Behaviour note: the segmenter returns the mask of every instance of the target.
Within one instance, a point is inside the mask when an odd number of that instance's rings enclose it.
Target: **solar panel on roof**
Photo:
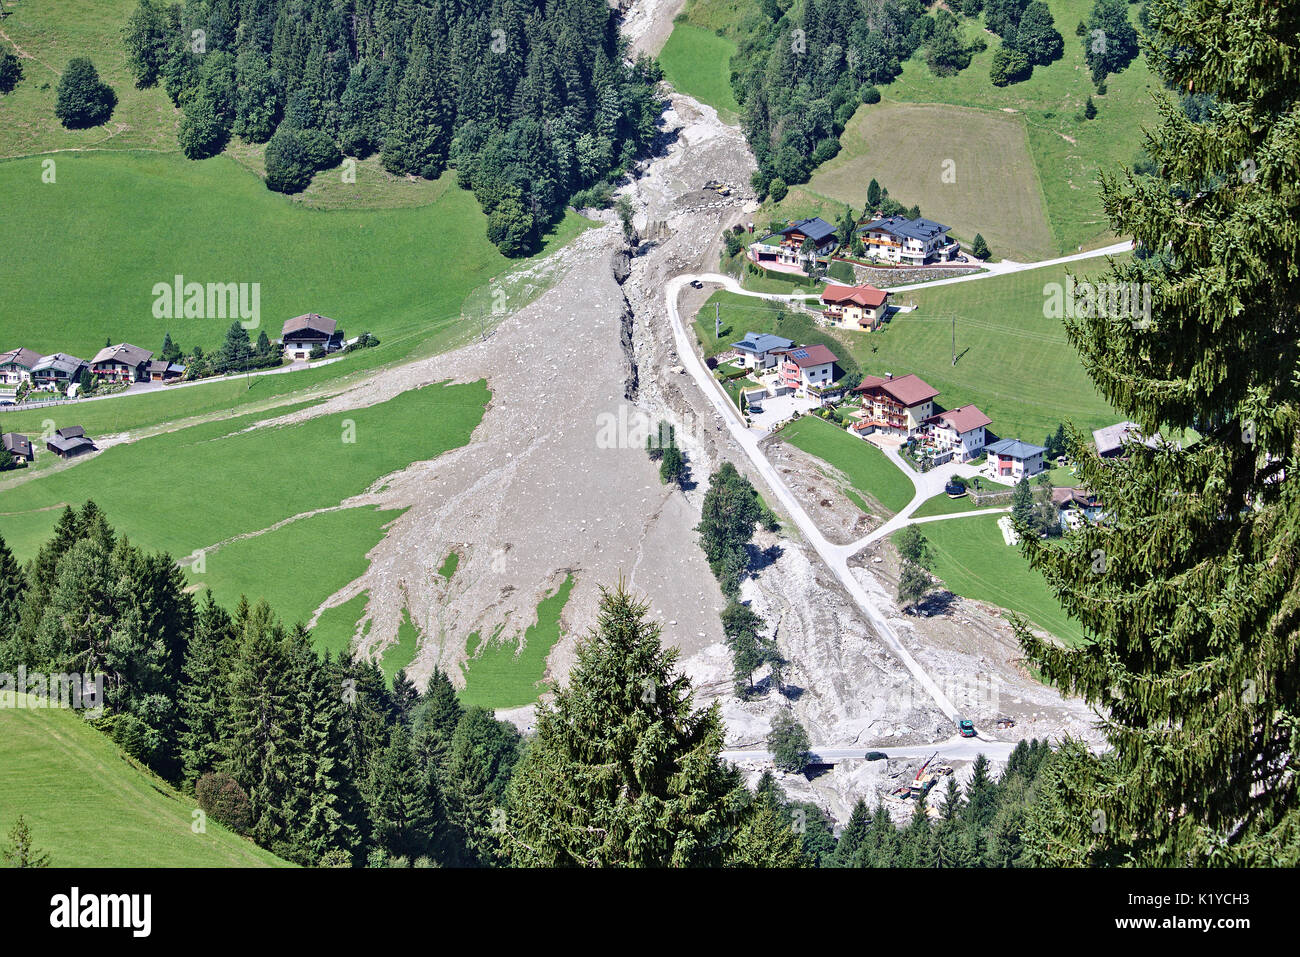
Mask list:
[[[801,349],[794,352],[793,355],[796,358],[807,358],[809,354],[806,350]]]

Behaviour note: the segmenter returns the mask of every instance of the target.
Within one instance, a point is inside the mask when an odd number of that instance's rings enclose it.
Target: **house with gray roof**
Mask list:
[[[116,345],[110,345],[99,351],[90,362],[90,370],[93,375],[112,382],[140,382],[149,380],[149,364],[153,356],[151,351],[126,343],[121,343]]]
[[[15,386],[32,380],[32,369],[44,357],[39,353],[33,350],[21,347],[0,354],[0,384]]]
[[[777,335],[747,332],[744,339],[738,342],[732,343],[732,347],[740,354],[743,365],[747,368],[760,371],[776,366],[778,354],[790,349],[794,344],[792,340]]]
[[[949,226],[921,217],[912,220],[902,216],[889,216],[875,219],[857,229],[857,233],[869,258],[886,262],[917,266],[950,260],[958,253],[959,245],[948,238]]]
[[[1044,459],[1046,448],[1015,439],[1006,438],[984,446],[987,457],[987,472],[991,477],[1017,482],[1022,478],[1032,477],[1043,471],[1045,467]]]
[[[316,314],[304,314],[285,321],[282,328],[281,343],[287,358],[291,360],[308,359],[312,350],[318,347],[328,353],[343,348],[343,330],[339,329],[335,320]]]
[[[34,461],[34,450],[30,439],[25,435],[17,433],[4,433],[0,438],[0,444],[12,455],[15,460],[20,459],[26,462]]]
[[[64,392],[68,386],[81,380],[89,368],[89,364],[85,360],[63,353],[56,353],[44,357],[32,367],[32,381],[37,388],[57,388]]]
[[[1122,457],[1125,443],[1140,443],[1152,448],[1156,447],[1161,440],[1158,432],[1149,437],[1144,435],[1137,423],[1130,421],[1123,421],[1092,432],[1094,443],[1099,456],[1103,458],[1113,458]]]
[[[762,242],[751,245],[749,255],[757,263],[803,269],[808,262],[819,256],[824,257],[833,252],[839,243],[834,226],[819,217],[794,221]],[[808,241],[812,243],[810,252],[804,252],[804,245]],[[774,242],[779,236],[779,243]]]
[[[85,433],[83,428],[79,426],[69,426],[58,430],[46,441],[47,449],[62,458],[69,458],[85,453],[96,450],[94,443]]]

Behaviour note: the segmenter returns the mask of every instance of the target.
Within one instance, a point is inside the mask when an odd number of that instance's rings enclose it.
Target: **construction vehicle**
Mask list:
[[[942,777],[953,774],[953,769],[950,765],[934,763],[937,752],[924,761],[917,771],[911,783],[896,788],[891,792],[891,796],[904,801],[909,800],[918,801],[926,796]]]
[[[725,183],[714,180],[709,180],[704,184],[703,189],[707,191],[714,191],[725,197],[731,195],[731,188]]]
[[[958,728],[960,736],[966,738],[977,736],[977,732],[973,723],[970,719],[961,719]]]
[[[997,720],[996,727],[1000,730],[1014,728],[1016,723],[1015,720],[1009,717],[1001,717]]]

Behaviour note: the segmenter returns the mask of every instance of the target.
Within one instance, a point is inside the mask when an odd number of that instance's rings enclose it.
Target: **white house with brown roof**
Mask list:
[[[983,451],[986,443],[986,428],[992,421],[974,405],[966,405],[937,413],[925,419],[927,432],[939,450],[951,450],[954,461],[965,462],[978,457]]]
[[[308,359],[312,350],[319,347],[328,353],[342,348],[343,340],[343,331],[339,329],[335,320],[315,314],[304,314],[285,321],[282,330],[281,340],[286,357],[292,360]]]
[[[805,397],[819,399],[823,397],[822,391],[835,382],[834,368],[838,357],[825,346],[820,344],[793,348],[781,355],[780,386]]]
[[[90,361],[90,371],[94,375],[112,382],[140,382],[149,380],[149,365],[153,355],[151,351],[126,343],[106,346]]]
[[[839,328],[875,330],[879,328],[887,313],[889,293],[870,285],[848,286],[831,284],[827,286],[820,296],[824,315],[831,324]]]

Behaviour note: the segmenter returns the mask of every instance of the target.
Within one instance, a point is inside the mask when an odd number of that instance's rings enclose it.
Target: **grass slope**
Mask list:
[[[1040,575],[1031,569],[1017,547],[1006,545],[997,523],[999,516],[975,516],[930,523],[919,527],[931,544],[935,557],[933,570],[953,593],[975,600],[990,603],[1020,614],[1037,626],[1072,644],[1082,642],[1085,638],[1077,623],[1068,618],[1058,604]]]
[[[256,416],[206,424],[110,448],[92,459],[6,491],[0,531],[18,555],[30,558],[57,519],[58,511],[36,511],[65,502],[78,504],[91,497],[104,509],[115,526],[145,548],[166,550],[180,558],[243,533],[259,531],[295,514],[336,505],[349,496],[360,493],[384,475],[466,443],[481,418],[490,394],[482,381],[465,385],[425,387],[367,408],[317,417],[297,424],[239,432],[260,418]],[[345,442],[352,429],[356,441]],[[33,536],[32,517],[40,533]],[[148,479],[167,475],[166,482]]]
[[[826,462],[843,472],[858,492],[880,503],[889,515],[898,512],[912,499],[914,488],[910,480],[875,446],[815,416],[803,416],[779,432],[781,439]]]
[[[122,756],[114,744],[72,711],[15,709],[6,701],[0,709],[0,766],[8,770],[0,776],[0,833],[7,833],[20,812],[31,826],[36,846],[50,854],[53,867],[248,867],[289,865],[208,819],[205,834],[191,832],[195,802]]]
[[[364,615],[369,597],[369,592],[362,592],[343,604],[322,612],[316,626],[312,631],[313,645],[322,653],[328,651],[336,657],[349,649],[357,630],[357,625]]]
[[[466,688],[459,693],[462,704],[496,708],[516,707],[533,703],[546,688],[542,683],[547,659],[552,648],[561,636],[560,619],[574,584],[574,577],[570,574],[554,593],[541,601],[537,609],[537,622],[525,630],[522,647],[493,640],[480,641],[475,634],[468,637],[467,650],[471,656],[466,663]]]
[[[738,119],[740,107],[735,98],[730,81],[730,60],[736,51],[735,43],[708,30],[688,22],[677,23],[658,58],[666,79],[679,91],[715,108],[722,121],[734,125]]]

